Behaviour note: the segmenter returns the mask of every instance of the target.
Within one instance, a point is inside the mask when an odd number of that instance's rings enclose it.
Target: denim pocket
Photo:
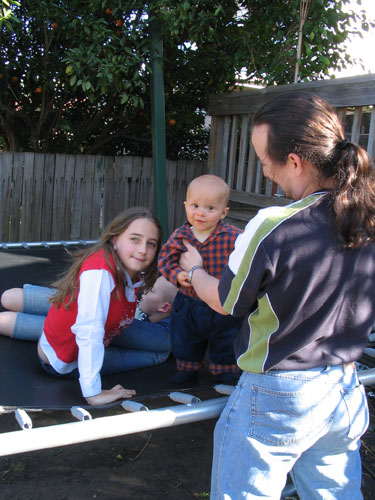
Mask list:
[[[342,389],[341,393],[346,409],[348,417],[348,438],[355,440],[361,437],[367,429],[369,421],[368,411],[363,411],[367,406],[367,401],[365,392],[363,386],[359,385],[351,389]]]
[[[279,446],[298,444],[312,441],[327,429],[330,424],[332,413],[338,402],[340,396],[339,391],[326,391],[322,393],[315,384],[311,384],[311,391],[305,389],[301,391],[291,392],[270,389],[257,386],[250,386],[250,414],[249,437],[253,437],[264,443]]]

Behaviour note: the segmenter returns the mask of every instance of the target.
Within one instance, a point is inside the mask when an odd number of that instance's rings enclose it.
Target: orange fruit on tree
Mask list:
[[[57,28],[58,24],[55,22],[52,23],[52,28],[55,29]]]
[[[107,8],[105,9],[105,13],[109,15],[112,14],[113,11],[111,10],[113,9]]]
[[[42,91],[42,86],[41,88],[40,86],[36,88],[35,91],[36,93],[40,94]]]
[[[172,119],[169,120],[169,124],[172,126],[174,126],[176,124],[176,120],[172,118]]]
[[[116,26],[121,27],[123,25],[123,21],[121,19],[117,19],[115,22]]]

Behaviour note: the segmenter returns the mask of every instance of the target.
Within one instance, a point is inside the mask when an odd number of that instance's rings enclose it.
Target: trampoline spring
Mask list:
[[[21,409],[17,409],[15,413],[15,417],[17,421],[21,428],[21,429],[26,430],[32,429],[32,422],[29,416],[26,412],[26,411]]]
[[[81,421],[93,420],[92,419],[92,417],[90,413],[86,410],[82,408],[77,406],[73,406],[72,408],[71,406],[71,414],[76,418]]]
[[[169,395],[170,399],[171,399],[176,402],[189,405],[196,404],[201,402],[200,398],[197,397],[192,395],[179,392],[171,392]]]
[[[149,411],[149,408],[142,404],[134,401],[125,401],[121,403],[121,405],[125,410],[130,412],[145,411]]]
[[[226,395],[230,395],[233,391],[235,388],[235,386],[223,384],[217,384],[219,385],[215,385],[214,388],[218,393]]]

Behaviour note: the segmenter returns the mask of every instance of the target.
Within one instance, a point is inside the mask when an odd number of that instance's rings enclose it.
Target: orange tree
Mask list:
[[[120,154],[151,155],[150,98],[150,22],[154,20],[161,25],[164,47],[164,65],[166,116],[167,154],[169,158],[203,158],[207,153],[208,131],[204,124],[209,94],[226,91],[234,85],[239,72],[245,72],[250,79],[269,84],[293,82],[299,21],[298,16],[299,0],[245,0],[207,0],[200,2],[193,0],[154,0],[148,4],[139,0],[24,0],[11,3],[16,22],[2,24],[0,34],[0,137],[2,148],[14,151],[25,151],[116,155]],[[316,79],[352,62],[345,54],[345,41],[352,30],[353,21],[359,20],[366,30],[369,24],[363,12],[342,13],[342,6],[350,0],[312,0],[309,15],[305,24],[305,35],[300,78]]]

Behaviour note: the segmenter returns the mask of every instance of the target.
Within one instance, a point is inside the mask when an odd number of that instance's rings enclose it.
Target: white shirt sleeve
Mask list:
[[[104,355],[104,346],[103,341],[105,330],[105,324],[109,310],[110,300],[110,295],[115,286],[112,275],[107,270],[89,270],[83,272],[80,277],[80,284],[78,296],[78,311],[75,324],[71,328],[72,332],[76,335],[76,341],[79,350],[78,359],[78,368],[80,376],[79,380],[83,396],[88,397],[96,395],[101,392],[101,384],[100,371],[102,367]]]

